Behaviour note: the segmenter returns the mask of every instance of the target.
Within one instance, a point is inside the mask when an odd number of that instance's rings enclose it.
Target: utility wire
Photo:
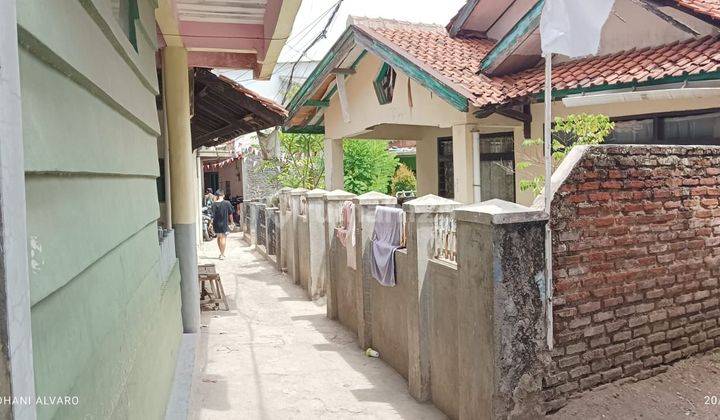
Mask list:
[[[304,55],[319,41],[327,37],[327,32],[330,26],[333,22],[336,15],[339,9],[342,4],[343,0],[339,0],[336,4],[330,16],[323,29],[306,47],[302,52],[300,57],[298,59],[293,65],[288,82],[288,86],[283,97],[282,104],[285,104],[288,95],[292,86],[292,83],[296,67]]]

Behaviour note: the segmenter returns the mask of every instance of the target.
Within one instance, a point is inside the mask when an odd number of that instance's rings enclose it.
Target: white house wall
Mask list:
[[[454,124],[465,123],[466,114],[459,111],[430,91],[412,80],[409,84],[411,93],[408,93],[408,77],[398,70],[393,99],[390,104],[379,105],[373,86],[373,82],[379,71],[382,61],[372,54],[366,54],[357,67],[357,73],[346,78],[346,86],[349,105],[350,123],[344,122],[340,106],[338,95],[333,96],[325,113],[325,129],[326,137],[333,139],[353,137],[362,137],[362,134],[374,126],[382,124],[398,124],[449,128]]]

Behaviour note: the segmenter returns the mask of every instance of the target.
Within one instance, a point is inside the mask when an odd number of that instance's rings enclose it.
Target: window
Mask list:
[[[628,144],[639,144],[652,143],[654,136],[654,119],[644,119],[640,120],[619,121],[615,122],[615,128],[608,141],[608,143]]]
[[[158,199],[160,203],[166,203],[165,175],[165,163],[164,159],[160,158],[159,161],[159,176],[156,180],[157,184]]]
[[[511,202],[515,202],[514,138],[513,133],[498,133],[500,134],[480,135],[479,142],[479,156],[481,196],[481,200],[484,201],[496,198]]]
[[[380,104],[382,105],[391,103],[393,98],[393,94],[396,78],[396,71],[386,63],[384,63],[381,68],[379,73],[373,83],[377,98]]]
[[[656,144],[679,145],[715,145],[720,144],[720,110],[706,110],[702,111],[657,114],[630,118],[615,119],[615,129],[606,143],[621,144]]]
[[[671,144],[720,144],[720,112],[706,114],[682,117],[671,117],[663,119],[663,132],[665,142]]]
[[[438,139],[438,196],[446,198],[454,198],[454,187],[453,154],[453,148],[452,137],[443,137]]]
[[[137,0],[109,0],[110,2],[114,17],[133,46],[136,52],[138,51],[137,42],[137,38],[135,26],[135,21],[140,18],[137,4]]]

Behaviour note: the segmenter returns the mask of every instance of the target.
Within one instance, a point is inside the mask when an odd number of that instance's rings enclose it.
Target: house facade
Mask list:
[[[515,164],[543,155],[539,147],[523,146],[523,140],[542,138],[544,77],[538,28],[543,1],[519,1],[469,0],[446,27],[379,19],[351,18],[344,33],[289,104],[290,117],[285,127],[290,131],[321,132],[325,134],[327,183],[329,189],[342,188],[342,139],[349,138],[417,140],[418,195],[436,194],[467,203],[497,198],[529,205],[533,199],[532,191],[521,191],[520,182],[542,174],[542,167],[517,168]],[[618,143],[713,144],[720,143],[719,47],[720,3],[682,0],[668,2],[617,0],[603,32],[599,56],[573,60],[560,56],[553,57],[553,116],[583,113],[605,114],[615,121],[616,129],[609,141]]]
[[[164,418],[171,394],[181,342],[190,341],[200,327],[195,233],[199,202],[197,173],[191,125],[190,68],[223,66],[253,70],[255,77],[270,77],[301,1],[264,1],[255,6],[229,4],[218,12],[190,1],[158,0],[18,1],[4,0],[0,2],[0,227],[1,321],[0,391],[4,397],[24,398],[27,403],[1,404],[2,418],[40,419],[59,418]],[[48,402],[47,397],[71,397],[63,404]],[[214,141],[218,138],[211,132],[205,140]]]

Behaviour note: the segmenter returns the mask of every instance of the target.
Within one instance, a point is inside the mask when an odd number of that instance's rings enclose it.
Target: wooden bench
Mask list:
[[[198,266],[198,277],[200,292],[200,305],[210,305],[214,306],[214,310],[218,310],[221,303],[224,305],[224,310],[229,310],[229,307],[224,289],[221,282],[220,275],[216,272],[214,264],[203,264]]]

